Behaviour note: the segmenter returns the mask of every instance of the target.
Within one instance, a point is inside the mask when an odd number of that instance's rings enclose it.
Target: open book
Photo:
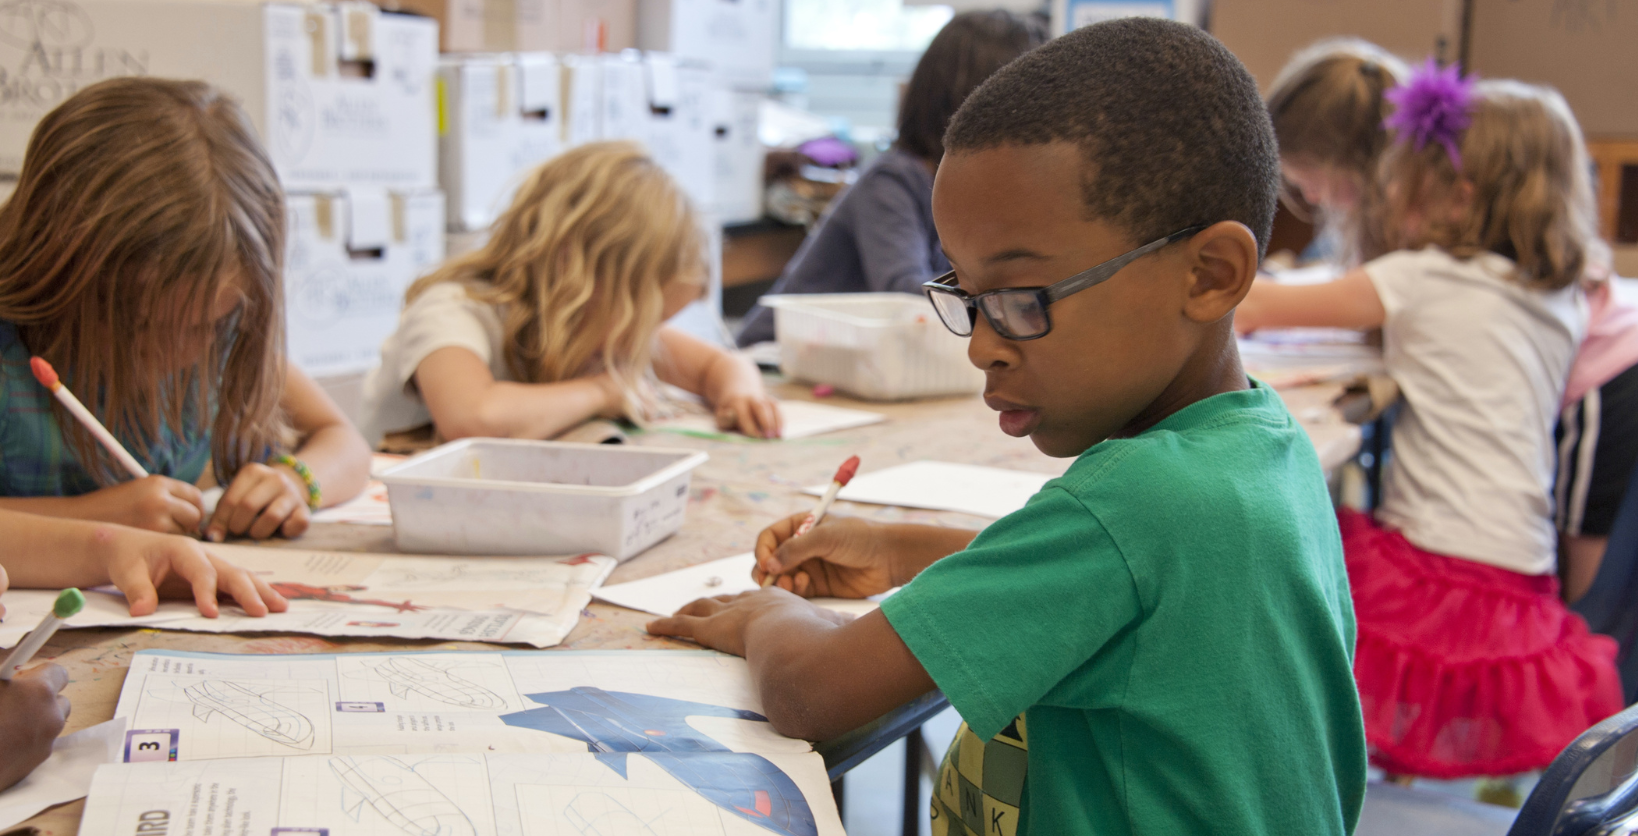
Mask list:
[[[554,836],[558,834],[843,834],[821,757],[806,743],[777,735],[763,716],[743,660],[710,652],[675,651],[398,653],[279,656],[240,656],[144,650],[134,657],[115,714],[129,721],[121,763],[101,767],[93,782],[80,831],[87,836]]]

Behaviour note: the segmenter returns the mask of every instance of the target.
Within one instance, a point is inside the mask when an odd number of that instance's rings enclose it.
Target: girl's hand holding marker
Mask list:
[[[316,493],[316,482],[294,469],[296,461],[288,456],[276,457],[292,463],[247,463],[225,491],[214,491],[209,501],[197,487],[168,477],[151,475],[64,384],[49,362],[37,356],[29,360],[34,376],[74,416],[131,476],[132,480],[86,495],[88,517],[164,533],[195,534],[203,528],[205,539],[221,543],[230,532],[264,540],[277,534],[293,538],[305,532],[311,521],[311,500]]]

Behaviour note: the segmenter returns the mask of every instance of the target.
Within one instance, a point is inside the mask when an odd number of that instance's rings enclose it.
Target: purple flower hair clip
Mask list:
[[[1474,98],[1475,77],[1462,77],[1459,66],[1454,64],[1442,70],[1431,57],[1422,68],[1414,73],[1406,83],[1388,90],[1384,96],[1396,106],[1394,113],[1383,121],[1384,128],[1397,132],[1396,141],[1406,141],[1414,136],[1415,148],[1419,151],[1431,141],[1443,145],[1457,171],[1462,165],[1459,150],[1460,135],[1471,123],[1470,109]]]

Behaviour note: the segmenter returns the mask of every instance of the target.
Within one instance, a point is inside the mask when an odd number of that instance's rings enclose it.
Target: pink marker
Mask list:
[[[36,356],[29,361],[32,371],[37,380],[52,392],[57,399],[76,419],[80,421],[126,470],[139,480],[150,475],[106,428],[61,382],[53,367],[43,358]]]
[[[846,460],[839,468],[835,474],[832,482],[821,498],[814,511],[805,518],[793,536],[798,537],[807,533],[822,521],[841,489],[847,485],[855,475],[860,464],[860,458],[855,455]],[[774,576],[770,574],[764,577],[760,585],[765,588],[773,582]]]

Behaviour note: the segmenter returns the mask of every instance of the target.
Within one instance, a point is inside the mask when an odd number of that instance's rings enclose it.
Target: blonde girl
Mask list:
[[[205,83],[124,77],[87,87],[45,116],[31,137],[16,191],[0,212],[0,495],[0,508],[45,515],[96,520],[173,533],[263,537],[301,535],[315,506],[352,497],[368,479],[368,448],[331,401],[308,378],[284,362],[280,274],[284,236],[283,198],[272,167],[240,107]],[[132,480],[32,377],[29,359],[41,355],[152,475]],[[208,476],[227,488],[209,519],[198,482]]]
[[[1409,76],[1405,62],[1376,45],[1353,37],[1323,40],[1297,53],[1276,78],[1266,99],[1279,146],[1283,183],[1282,200],[1298,217],[1315,222],[1332,259],[1346,265],[1357,264],[1373,247],[1364,239],[1358,211],[1389,138],[1382,125],[1389,109],[1383,94]]]
[[[1390,772],[1410,776],[1510,775],[1544,767],[1580,732],[1623,707],[1613,640],[1592,634],[1558,599],[1551,494],[1554,478],[1553,427],[1585,320],[1579,282],[1596,243],[1582,134],[1561,96],[1551,89],[1507,81],[1472,82],[1431,66],[1394,94],[1393,142],[1381,161],[1370,223],[1393,251],[1329,284],[1301,287],[1259,283],[1236,314],[1238,328],[1305,325],[1384,329],[1384,363],[1404,394],[1380,505],[1373,517],[1343,510],[1340,520],[1358,626],[1355,668],[1374,762]]]
[[[701,222],[674,181],[651,159],[630,143],[594,143],[578,147],[543,164],[528,176],[482,248],[448,263],[410,288],[398,330],[384,343],[382,364],[366,381],[365,433],[376,444],[387,434],[431,426],[443,440],[475,436],[548,439],[597,417],[648,420],[660,406],[650,376],[702,397],[715,412],[719,425],[759,437],[777,437],[780,417],[753,363],[663,324],[702,293],[707,271]]]

